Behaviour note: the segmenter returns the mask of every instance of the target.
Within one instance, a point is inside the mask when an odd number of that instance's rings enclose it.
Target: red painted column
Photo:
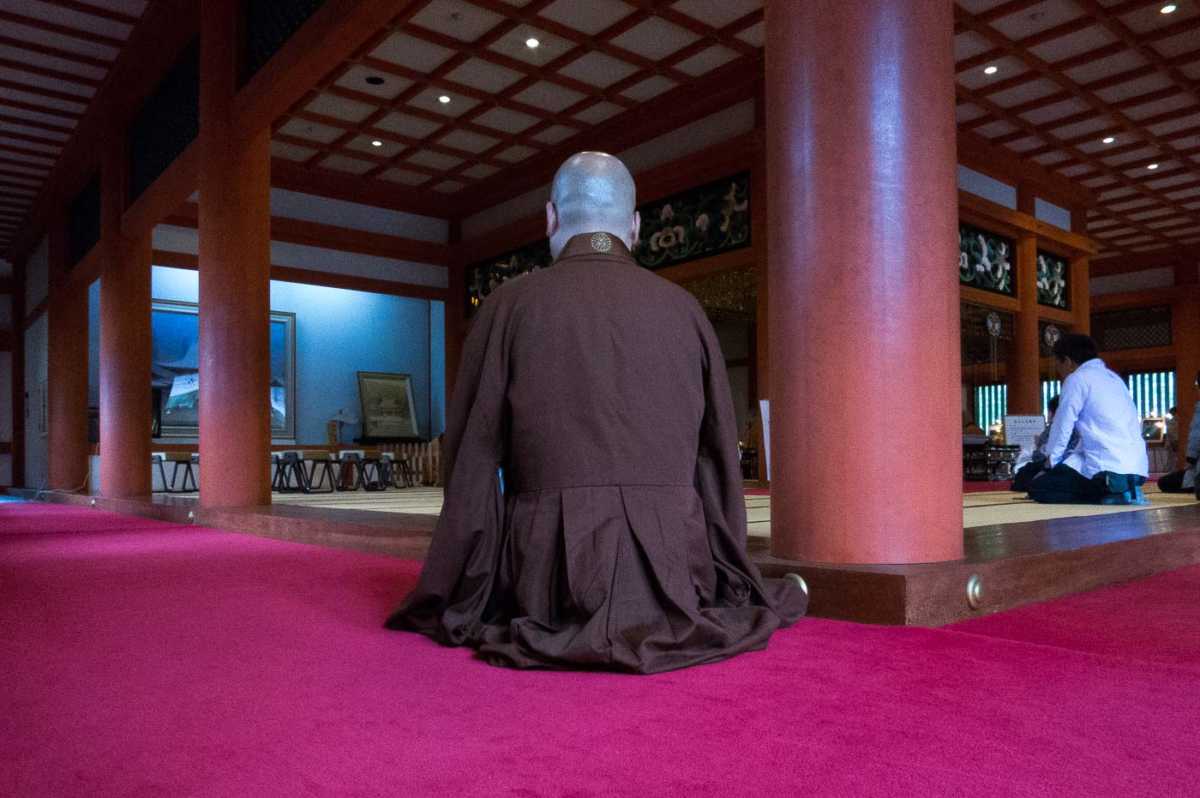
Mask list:
[[[1037,242],[1035,236],[1026,234],[1020,237],[1016,243],[1015,262],[1019,310],[1015,315],[1014,342],[1008,365],[1008,412],[1014,414],[1036,414],[1041,412],[1040,344],[1038,327],[1037,273]]]
[[[152,491],[150,463],[152,409],[151,404],[151,243],[149,237],[135,242],[122,235],[121,220],[126,205],[128,164],[125,156],[123,133],[113,133],[102,164],[102,242],[104,257],[100,285],[100,493],[109,498],[130,498],[148,496]]]
[[[1176,404],[1178,411],[1177,419],[1180,441],[1177,462],[1177,468],[1186,468],[1186,441],[1192,424],[1199,423],[1193,416],[1195,405],[1200,398],[1195,387],[1195,381],[1200,370],[1200,285],[1193,283],[1176,284],[1179,297],[1173,304],[1172,311],[1173,337],[1176,354]],[[1194,282],[1195,265],[1187,270]]]
[[[234,123],[232,107],[237,75],[236,13],[241,4],[232,0],[204,0],[201,5],[200,184],[199,219],[200,431],[200,503],[207,507],[241,507],[270,504],[269,308],[270,226],[269,195],[270,164],[269,129],[241,130]]]
[[[883,1],[806,0],[802,3],[769,2],[766,6],[767,161],[769,185],[769,285],[772,472],[772,553],[782,558],[841,563],[899,563],[962,558],[959,297],[956,271],[957,245],[956,136],[954,115],[953,3],[898,3]]]
[[[48,467],[49,487],[56,490],[86,492],[90,450],[87,431],[88,385],[88,297],[86,287],[67,284],[65,277],[70,265],[65,220],[60,220],[49,232],[48,253],[51,293],[48,309]]]

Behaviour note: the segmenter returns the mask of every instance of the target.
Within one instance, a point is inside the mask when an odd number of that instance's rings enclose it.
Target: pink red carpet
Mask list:
[[[775,636],[768,650],[710,666],[649,677],[498,670],[417,636],[384,631],[381,621],[413,582],[418,563],[61,507],[2,504],[0,521],[0,796],[658,796],[759,795],[1194,796],[1200,769],[1200,662],[1199,568],[936,630],[868,627],[811,619]]]

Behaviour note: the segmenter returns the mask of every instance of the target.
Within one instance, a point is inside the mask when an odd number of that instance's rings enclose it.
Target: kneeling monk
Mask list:
[[[808,598],[794,582],[764,580],[746,555],[746,519],[733,407],[723,357],[710,322],[690,293],[640,267],[629,253],[640,228],[632,176],[617,158],[601,153],[577,153],[555,175],[547,220],[554,266],[507,282],[485,299],[467,338],[447,424],[445,502],[418,585],[387,623],[392,628],[419,631],[445,644],[474,646],[488,662],[515,667],[592,668],[648,673],[712,662],[765,646],[773,631],[803,615]]]

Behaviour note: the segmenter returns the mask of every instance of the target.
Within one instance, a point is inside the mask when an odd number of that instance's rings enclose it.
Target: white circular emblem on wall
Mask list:
[[[1056,326],[1051,324],[1046,326],[1043,333],[1044,342],[1048,348],[1053,349],[1061,337],[1062,334],[1060,329]]]
[[[988,334],[994,337],[999,337],[1002,331],[1002,322],[998,313],[990,312],[986,318],[986,323]]]
[[[590,238],[590,243],[593,250],[602,253],[609,253],[613,247],[611,238],[607,233],[597,232]]]

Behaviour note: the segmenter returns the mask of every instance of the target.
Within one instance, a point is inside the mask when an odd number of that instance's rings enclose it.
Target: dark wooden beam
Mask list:
[[[46,220],[53,209],[76,195],[96,171],[101,144],[118,131],[124,130],[129,120],[177,60],[178,56],[198,33],[198,4],[193,0],[160,0],[150,5],[126,42],[117,41],[112,45],[121,48],[120,54],[77,127],[63,129],[72,135],[14,244],[9,247],[8,256],[14,260],[30,251],[46,227]]]

